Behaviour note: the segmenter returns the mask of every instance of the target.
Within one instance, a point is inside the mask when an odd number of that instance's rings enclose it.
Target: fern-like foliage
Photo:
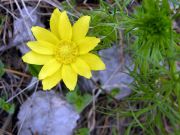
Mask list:
[[[131,33],[135,35],[135,39],[133,47],[133,50],[135,50],[135,54],[134,58],[135,58],[136,67],[140,67],[142,73],[146,73],[147,72],[149,68],[157,67],[165,64],[165,60],[169,59],[168,61],[170,65],[171,68],[174,67],[173,62],[171,62],[171,59],[174,59],[176,50],[175,35],[177,34],[173,31],[172,24],[171,11],[167,0],[144,0],[142,4],[142,6],[138,7],[135,12],[132,16],[128,16],[125,20],[126,31]]]

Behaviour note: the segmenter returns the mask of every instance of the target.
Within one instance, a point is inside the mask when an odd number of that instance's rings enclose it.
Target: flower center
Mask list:
[[[78,54],[78,48],[76,44],[74,42],[62,40],[61,42],[60,40],[59,46],[55,51],[55,57],[57,61],[64,64],[68,64],[73,62],[74,60],[75,62],[76,57]]]

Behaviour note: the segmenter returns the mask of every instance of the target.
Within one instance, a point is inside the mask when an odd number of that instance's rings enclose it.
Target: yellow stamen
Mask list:
[[[68,64],[74,62],[78,54],[78,47],[74,42],[70,41],[62,40],[61,42],[60,40],[59,46],[56,50],[55,48],[55,56],[58,62],[65,64]]]

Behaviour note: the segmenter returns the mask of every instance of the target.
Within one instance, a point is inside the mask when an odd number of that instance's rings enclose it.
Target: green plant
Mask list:
[[[169,67],[173,75],[175,71],[176,72],[174,60],[177,52],[176,51],[176,47],[175,38],[176,34],[173,30],[172,25],[171,12],[167,0],[162,0],[162,3],[158,0],[144,0],[141,6],[137,8],[135,13],[131,16],[128,16],[125,20],[126,32],[128,33],[130,32],[136,38],[132,47],[133,51],[135,51],[134,55],[136,70],[139,66],[140,71],[144,74],[150,69],[155,68],[159,68],[159,66],[169,64],[170,67]]]
[[[5,18],[4,20],[4,16],[0,15],[0,34],[1,34],[4,22]]]
[[[0,59],[0,77],[2,77],[3,76],[5,72],[4,67],[4,65]]]
[[[173,15],[170,9],[169,4],[167,0],[144,0],[141,6],[138,7],[132,15],[125,17],[123,24],[125,26],[126,34],[130,35],[133,40],[131,48],[135,65],[134,71],[130,71],[130,75],[135,79],[132,85],[133,94],[127,99],[129,107],[129,109],[125,111],[124,115],[132,117],[132,121],[126,131],[126,134],[131,134],[134,129],[139,129],[141,133],[154,135],[159,134],[163,135],[177,133],[175,132],[180,132],[176,127],[180,124],[180,108],[179,110],[180,102],[180,74],[176,68],[176,62],[178,59],[179,54],[179,50],[177,44],[178,34],[172,29]],[[171,130],[167,129],[167,126],[171,128]]]
[[[13,114],[15,110],[15,105],[13,104],[8,103],[2,98],[0,98],[0,108],[7,112],[11,114]]]
[[[87,94],[81,94],[79,90],[78,89],[77,87],[75,90],[67,93],[66,98],[69,103],[73,104],[77,112],[79,112],[79,113],[83,111],[83,110],[90,102],[92,98],[92,97],[91,95],[86,93]]]
[[[89,129],[87,128],[81,128],[77,130],[75,134],[76,135],[89,135]]]
[[[100,3],[100,7],[99,9],[95,9],[91,11],[88,11],[84,10],[84,14],[90,15],[91,17],[91,28],[89,32],[89,35],[96,35],[97,37],[101,37],[101,41],[100,44],[92,51],[98,51],[103,49],[110,48],[116,41],[117,43],[118,35],[118,28],[117,30],[118,25],[116,17],[116,8],[115,8],[111,6],[105,2],[101,0]]]
[[[28,64],[28,70],[33,76],[38,77],[38,75],[42,67],[43,66],[39,65]]]

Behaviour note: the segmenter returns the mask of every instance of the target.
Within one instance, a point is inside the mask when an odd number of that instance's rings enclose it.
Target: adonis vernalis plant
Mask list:
[[[125,21],[125,24],[127,28],[127,32],[131,32],[135,37],[136,39],[133,46],[133,50],[135,51],[135,65],[141,69],[142,73],[146,73],[150,68],[157,68],[158,66],[165,65],[168,57],[168,61],[170,65],[170,69],[173,70],[175,66],[173,58],[176,54],[176,48],[177,44],[175,42],[175,34],[176,34],[173,30],[172,25],[172,21],[171,12],[168,1],[166,0],[144,0],[141,6],[137,8],[135,13],[130,17],[128,16]]]
[[[96,47],[100,41],[100,39],[95,37],[90,37],[86,36],[89,28],[90,18],[89,16],[83,16],[72,26],[67,15],[66,11],[61,12],[57,9],[55,9],[51,16],[50,21],[50,31],[38,26],[32,27],[32,32],[37,41],[29,41],[27,44],[31,51],[26,54],[22,57],[23,61],[30,64],[43,65],[43,66],[39,73],[38,77],[42,82],[43,86],[43,90],[49,90],[56,85],[62,80],[65,84],[70,90],[74,90],[77,83],[78,74],[87,78],[92,77],[91,70],[105,70],[105,65],[99,57],[89,52]]]
[[[178,33],[173,29],[174,15],[174,11],[170,9],[169,0],[143,0],[141,5],[130,15],[126,16],[124,20],[125,28],[128,36],[132,36],[132,51],[134,62],[135,67],[133,71],[130,71],[130,75],[134,78],[134,82],[132,84],[133,89],[133,93],[128,100],[128,105],[134,106],[130,108],[132,115],[134,119],[129,125],[127,131],[131,134],[135,134],[132,132],[137,130],[142,129],[142,134],[154,135],[157,134],[165,135],[166,134],[179,134],[180,132],[179,128],[176,127],[180,125],[180,72],[176,68],[176,63],[179,59]],[[172,130],[167,130],[167,124],[169,129]]]

